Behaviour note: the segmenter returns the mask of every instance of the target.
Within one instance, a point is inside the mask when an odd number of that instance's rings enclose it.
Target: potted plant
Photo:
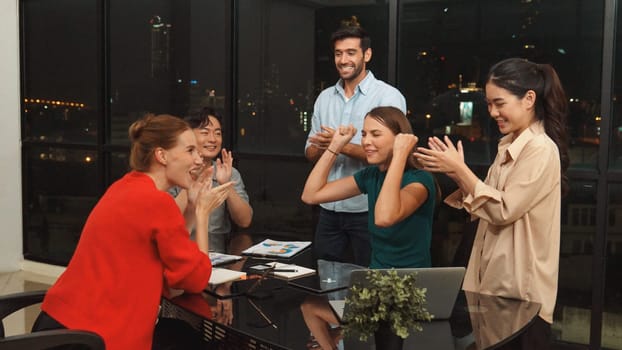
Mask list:
[[[415,287],[416,273],[407,274],[400,276],[395,269],[385,272],[374,270],[368,270],[366,277],[367,283],[353,286],[350,293],[346,299],[346,308],[349,310],[344,320],[343,328],[346,336],[358,334],[360,341],[366,341],[369,336],[374,335],[377,349],[401,349],[405,338],[407,338],[411,329],[422,331],[421,321],[429,321],[434,317],[425,309],[425,300],[426,289]]]

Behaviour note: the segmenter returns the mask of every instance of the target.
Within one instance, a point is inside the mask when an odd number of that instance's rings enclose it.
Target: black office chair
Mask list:
[[[25,307],[42,302],[45,295],[46,291],[34,291],[0,296],[0,350],[21,350],[25,349],[34,350],[39,350],[50,349],[63,346],[71,346],[71,349],[98,350],[104,350],[105,346],[102,338],[98,335],[92,332],[66,329],[43,331],[20,335],[5,337],[4,323],[4,318],[16,311]]]

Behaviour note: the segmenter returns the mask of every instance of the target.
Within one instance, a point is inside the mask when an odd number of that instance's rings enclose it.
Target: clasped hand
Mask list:
[[[347,126],[339,126],[337,130],[333,133],[331,141],[328,148],[337,153],[341,151],[345,145],[349,143],[358,130],[351,124]]]
[[[329,144],[330,144],[332,139],[335,132],[335,129],[325,126],[321,126],[321,131],[308,138],[309,143],[319,149],[324,149],[328,148]]]

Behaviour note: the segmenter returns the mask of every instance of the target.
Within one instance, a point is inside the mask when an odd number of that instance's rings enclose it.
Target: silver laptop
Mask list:
[[[416,272],[416,279],[415,286],[419,288],[426,288],[426,309],[434,316],[433,320],[445,320],[450,318],[456,299],[462,283],[465,272],[465,267],[435,267],[433,268],[407,268],[395,269],[399,275],[414,273]],[[367,282],[366,277],[368,270],[355,270],[351,273],[349,285],[352,286],[356,284],[364,286]],[[338,316],[343,319],[345,303],[342,299],[337,301],[330,301],[331,305]],[[381,269],[378,271],[389,271],[392,269]]]

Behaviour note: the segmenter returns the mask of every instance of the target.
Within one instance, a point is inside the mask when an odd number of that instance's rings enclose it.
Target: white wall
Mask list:
[[[18,0],[0,0],[0,160],[0,272],[15,271],[20,269],[20,265],[23,259],[22,242],[22,206],[20,139],[20,108],[19,53]]]

